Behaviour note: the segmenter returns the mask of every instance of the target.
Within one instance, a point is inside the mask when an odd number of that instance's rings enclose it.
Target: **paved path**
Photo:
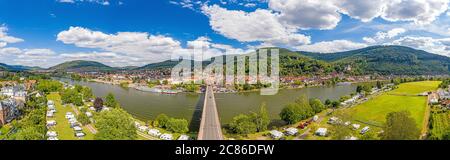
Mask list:
[[[209,84],[206,89],[205,95],[205,99],[202,113],[202,117],[198,136],[198,140],[223,140],[222,128],[220,123],[217,109],[214,95],[212,87]]]

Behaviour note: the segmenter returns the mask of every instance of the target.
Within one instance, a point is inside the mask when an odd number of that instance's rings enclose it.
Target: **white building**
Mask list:
[[[318,128],[315,133],[316,135],[321,136],[326,136],[327,134],[327,128]]]

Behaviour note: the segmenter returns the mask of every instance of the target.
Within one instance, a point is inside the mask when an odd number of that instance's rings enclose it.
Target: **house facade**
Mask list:
[[[2,125],[6,124],[10,122],[14,119],[19,115],[18,107],[17,107],[18,105],[15,99],[10,98],[8,99],[7,99],[0,101],[0,125]]]

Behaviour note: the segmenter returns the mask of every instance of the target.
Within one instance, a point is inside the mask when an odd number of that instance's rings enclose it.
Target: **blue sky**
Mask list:
[[[185,55],[200,47],[205,50],[206,55],[213,56],[229,53],[245,53],[260,47],[276,46],[296,50],[326,53],[350,50],[375,45],[404,45],[442,55],[450,56],[450,14],[448,10],[449,0],[373,0],[369,1],[351,0],[331,0],[327,1],[307,0],[143,0],[41,0],[37,1],[23,0],[0,0],[0,63],[47,67],[69,60],[94,60],[113,66],[139,66]]]

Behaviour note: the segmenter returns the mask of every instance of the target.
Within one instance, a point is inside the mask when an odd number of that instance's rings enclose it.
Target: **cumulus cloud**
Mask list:
[[[368,46],[367,44],[363,43],[359,43],[346,40],[334,40],[332,41],[324,41],[308,45],[305,45],[297,47],[298,50],[303,51],[314,52],[325,53],[329,53],[345,51],[363,48]]]
[[[391,39],[400,35],[406,32],[406,29],[402,28],[395,28],[385,32],[381,32],[381,31],[376,33],[374,37],[363,37],[363,40],[368,43],[371,44],[381,43]]]
[[[386,4],[387,0],[340,0],[336,1],[337,8],[338,6],[340,12],[356,19],[360,19],[361,21],[366,22],[370,21],[376,17],[380,16],[381,15]]]
[[[436,38],[428,37],[410,36],[406,36],[398,39],[390,43],[390,44],[397,45],[401,45],[410,47],[422,50],[428,51],[428,52],[442,55],[446,56],[450,56],[450,38]]]
[[[181,48],[179,40],[177,41],[170,37],[159,35],[150,35],[144,32],[119,32],[116,34],[106,34],[102,32],[92,30],[80,27],[70,27],[69,30],[61,31],[57,36],[57,40],[62,42],[66,44],[72,44],[76,46],[86,48],[99,49],[103,51],[112,52],[123,54],[130,56],[142,58],[144,60],[161,61],[168,58],[173,51]]]
[[[182,47],[180,42],[170,37],[159,35],[153,35],[143,32],[119,32],[115,34],[109,34],[98,31],[93,31],[89,29],[80,27],[70,27],[69,29],[61,32],[57,35],[57,40],[67,44],[71,44],[83,48],[87,48],[99,50],[98,52],[67,53],[61,54],[61,58],[69,60],[75,60],[79,59],[86,60],[95,60],[113,66],[124,66],[128,65],[141,66],[149,63],[153,63],[171,59],[177,59],[181,57],[188,59],[192,58],[191,55],[195,52],[197,56],[196,58],[202,58],[207,59],[211,57],[222,55],[228,52],[240,54],[244,52],[242,49],[237,49],[228,45],[213,43],[209,37],[200,37],[194,40],[186,42],[186,47]]]
[[[4,25],[0,25],[0,47],[4,47],[5,46],[9,43],[16,43],[25,41],[23,39],[10,36],[7,34],[8,28]]]
[[[417,24],[429,24],[434,21],[435,21],[438,16],[445,12],[448,8],[449,0],[394,0],[387,2],[386,7],[383,12],[381,16],[383,18],[390,21],[412,21]]]
[[[335,4],[334,0],[330,1],[304,0],[270,0],[269,3],[269,8],[280,13],[279,19],[285,24],[292,25],[301,29],[332,29],[336,27],[341,18],[340,14],[337,12],[339,8]]]
[[[279,15],[269,10],[259,9],[253,12],[247,12],[236,10],[228,10],[217,5],[207,6],[206,5],[202,7],[202,12],[210,18],[210,24],[213,30],[223,35],[228,38],[235,39],[241,42],[263,42],[268,44],[284,46],[296,46],[310,43],[310,37],[302,34],[296,33],[297,29],[289,25],[285,25],[279,21]]]

